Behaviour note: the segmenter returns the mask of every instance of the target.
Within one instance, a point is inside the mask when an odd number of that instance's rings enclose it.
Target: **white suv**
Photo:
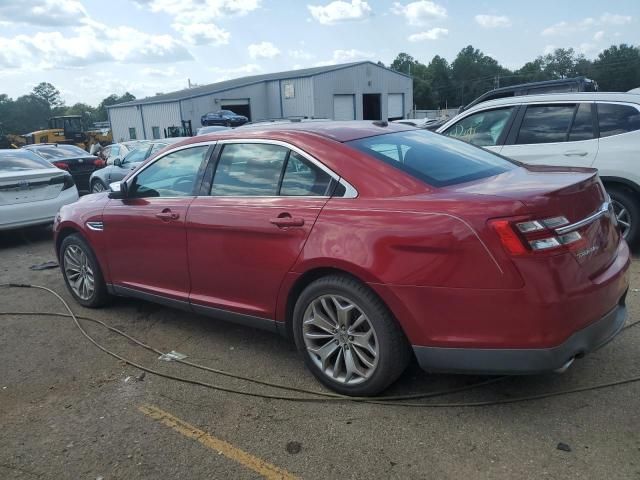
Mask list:
[[[629,93],[613,93],[592,92],[588,93],[565,93],[512,97],[484,102],[458,115],[438,129],[438,133],[458,138],[527,164],[539,164],[598,168],[600,177],[612,199],[616,215],[624,236],[630,244],[640,240],[640,95]]]

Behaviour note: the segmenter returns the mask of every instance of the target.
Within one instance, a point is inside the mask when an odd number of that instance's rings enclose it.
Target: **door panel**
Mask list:
[[[109,267],[114,285],[129,287],[182,300],[187,300],[189,290],[185,222],[189,205],[193,201],[193,197],[178,197],[176,198],[141,198],[109,201],[103,213],[104,231],[107,240],[109,256]]]
[[[529,164],[538,164],[562,166],[569,166],[590,167],[594,161],[598,150],[598,139],[587,140],[575,142],[545,143],[522,145],[504,145],[500,152],[504,156]]]
[[[298,257],[321,210],[329,198],[281,197],[197,197],[190,207],[187,219],[187,238],[191,279],[191,292],[190,299],[192,303],[267,318],[274,318],[277,296],[281,282]]]

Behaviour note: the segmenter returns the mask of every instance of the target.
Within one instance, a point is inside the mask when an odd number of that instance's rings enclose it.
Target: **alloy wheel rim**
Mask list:
[[[364,382],[373,375],[377,367],[379,355],[379,345],[375,331],[368,317],[360,307],[352,301],[344,297],[336,295],[323,295],[313,300],[306,309],[303,318],[303,337],[308,354],[317,367],[331,380],[347,385],[354,385]]]
[[[626,239],[631,228],[631,220],[629,212],[621,203],[615,200],[612,200],[613,207],[617,222],[620,225],[623,237]]]
[[[96,182],[95,182],[92,188],[92,191],[95,193],[101,192],[105,190],[105,188],[102,184],[102,183],[98,181]]]
[[[63,263],[65,275],[74,293],[83,300],[88,300],[93,296],[95,289],[95,277],[87,256],[83,250],[78,245],[69,245],[65,250],[63,258]]]

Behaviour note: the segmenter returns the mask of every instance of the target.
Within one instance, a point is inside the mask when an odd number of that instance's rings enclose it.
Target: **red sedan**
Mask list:
[[[87,307],[103,306],[112,295],[136,297],[250,326],[266,328],[292,337],[314,375],[328,387],[350,396],[378,394],[400,376],[412,356],[428,371],[494,374],[523,374],[557,370],[611,340],[625,323],[630,251],[619,233],[609,200],[594,169],[524,166],[471,145],[423,130],[382,122],[301,122],[249,127],[190,139],[168,147],[107,192],[87,196],[61,210],[55,225],[56,247],[65,281],[76,301]]]

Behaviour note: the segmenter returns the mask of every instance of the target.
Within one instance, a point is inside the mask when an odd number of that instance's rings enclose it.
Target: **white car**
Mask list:
[[[78,191],[70,174],[56,167],[28,150],[0,150],[0,230],[6,230],[30,226],[52,223],[61,206],[75,202],[79,198]]]
[[[527,164],[537,164],[596,168],[611,198],[617,219],[624,236],[630,244],[640,240],[640,96],[632,93],[585,92],[581,93],[562,93],[513,97],[483,102],[463,112],[439,128],[437,132],[463,140]]]

